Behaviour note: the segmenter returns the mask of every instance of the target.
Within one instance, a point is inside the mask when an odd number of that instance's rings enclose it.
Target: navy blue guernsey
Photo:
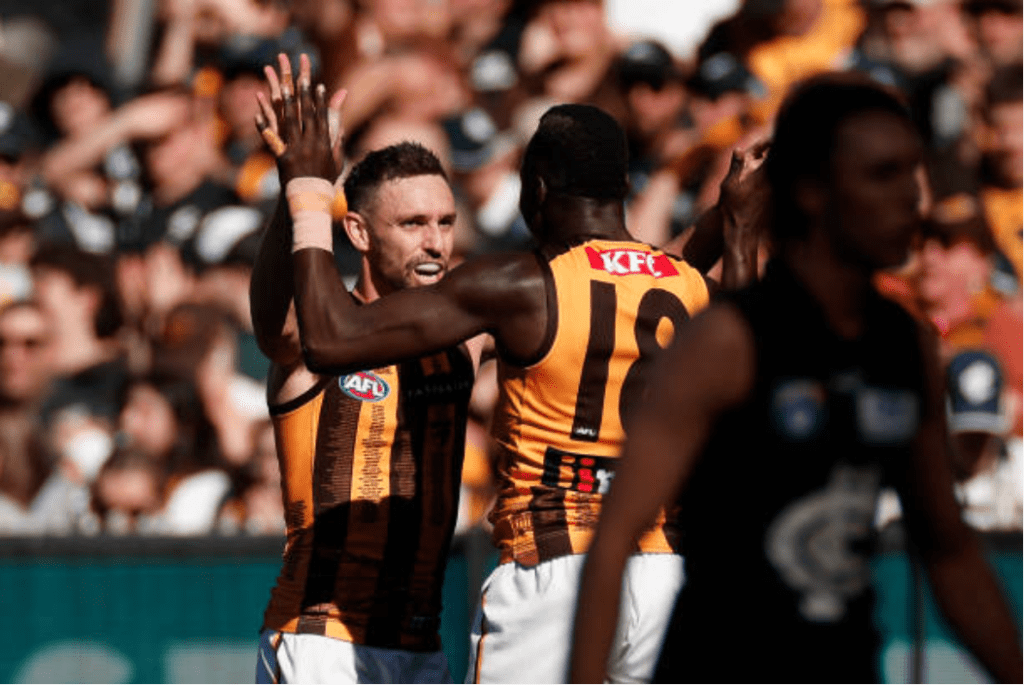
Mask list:
[[[875,507],[880,486],[894,483],[906,469],[923,408],[923,368],[915,322],[898,306],[872,293],[867,303],[865,329],[857,339],[845,339],[832,332],[819,306],[781,262],[773,262],[763,280],[728,297],[750,327],[756,347],[754,387],[746,401],[716,420],[705,448],[679,500],[687,579],[677,604],[655,679],[666,682],[876,682],[877,636],[872,624],[873,600],[869,569]]]

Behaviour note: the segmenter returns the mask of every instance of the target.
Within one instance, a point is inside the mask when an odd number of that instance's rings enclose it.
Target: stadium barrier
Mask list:
[[[102,683],[194,683],[253,682],[260,619],[280,564],[282,539],[238,536],[178,539],[129,537],[0,539],[0,616],[7,628],[0,644],[0,682]],[[877,619],[885,644],[881,657],[885,682],[985,682],[980,668],[963,652],[935,610],[926,589],[911,580],[916,576],[897,532],[882,537],[882,548],[872,568],[878,599]],[[477,534],[456,541],[446,577],[442,636],[456,682],[461,681],[466,668],[468,626],[481,580],[497,558],[488,542]],[[987,551],[1021,624],[1022,590],[1022,537],[1016,534],[985,535]]]

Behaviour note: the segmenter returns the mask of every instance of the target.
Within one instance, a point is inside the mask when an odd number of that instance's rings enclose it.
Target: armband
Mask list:
[[[333,252],[332,213],[335,190],[329,180],[315,177],[300,177],[291,180],[287,183],[285,191],[289,209],[293,222],[293,252],[306,248],[314,247]]]

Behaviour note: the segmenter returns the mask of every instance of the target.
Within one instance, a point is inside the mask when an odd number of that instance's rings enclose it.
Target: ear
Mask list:
[[[348,211],[343,218],[343,225],[346,233],[351,243],[359,252],[364,253],[368,252],[370,248],[370,241],[369,228],[364,218],[359,213]]]

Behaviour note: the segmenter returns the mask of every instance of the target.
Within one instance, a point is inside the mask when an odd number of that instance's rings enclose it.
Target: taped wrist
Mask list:
[[[326,179],[314,177],[301,177],[290,180],[286,185],[285,192],[289,209],[293,222],[293,252],[306,248],[314,247],[333,252],[332,213],[335,191],[334,186]]]

